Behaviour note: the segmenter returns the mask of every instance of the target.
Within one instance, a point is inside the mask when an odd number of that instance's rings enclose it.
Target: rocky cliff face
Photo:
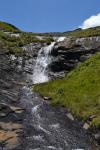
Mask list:
[[[96,36],[96,37],[77,38],[73,38],[71,37],[65,38],[65,40],[61,42],[56,42],[53,49],[51,53],[52,61],[52,62],[49,66],[49,75],[51,79],[59,78],[64,77],[65,73],[69,72],[70,71],[74,68],[79,64],[83,62],[97,52],[99,52],[100,50],[100,36]],[[47,45],[46,43],[32,43],[23,47],[25,54],[24,58],[23,59],[23,63],[25,68],[27,68],[27,72],[30,72],[31,75],[33,73],[32,66],[34,66],[38,53],[41,47],[43,47]],[[19,62],[18,59],[17,61]]]
[[[0,53],[0,149],[3,149],[4,147],[7,149],[13,149],[19,145],[19,140],[22,135],[21,135],[23,127],[22,122],[24,114],[24,108],[20,107],[19,96],[18,92],[21,86],[22,82],[20,82],[20,78],[21,72],[17,72],[16,69],[15,65],[8,55],[2,53],[1,55]]]
[[[21,98],[23,94],[23,90],[25,86],[29,86],[32,85],[31,79],[32,79],[33,68],[38,52],[40,48],[46,45],[46,43],[32,43],[23,47],[23,49],[24,53],[20,55],[21,54],[17,55],[5,53],[5,50],[1,48],[0,51],[0,150],[6,149],[7,150],[16,150],[14,149],[24,150],[26,146],[25,143],[25,137],[30,135],[31,131],[31,126],[29,122],[30,122],[31,118],[31,108],[29,109],[30,102],[28,102],[28,107],[27,104],[22,102]]]
[[[59,72],[63,71],[64,72],[68,72],[74,68],[75,66],[84,61],[90,57],[97,52],[100,51],[100,37],[88,37],[86,38],[66,38],[64,41],[56,43],[56,44],[53,51],[52,50],[52,54],[54,57],[53,61],[50,67],[52,72]]]

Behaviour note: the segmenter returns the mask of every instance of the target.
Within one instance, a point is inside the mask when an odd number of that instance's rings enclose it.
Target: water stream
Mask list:
[[[81,124],[77,121],[73,121],[66,117],[67,110],[63,108],[59,107],[55,107],[51,106],[49,102],[46,101],[36,93],[32,92],[32,88],[28,86],[24,86],[22,90],[21,102],[24,104],[29,111],[31,108],[32,119],[30,120],[29,121],[31,125],[31,131],[28,137],[27,138],[26,149],[24,150],[92,150],[91,146],[90,137],[84,129],[83,130]],[[33,83],[35,84],[49,81],[48,72],[48,66],[51,62],[52,60],[50,54],[50,53],[53,49],[55,42],[52,42],[50,45],[42,48],[39,50],[38,55],[35,66],[34,65],[33,79]],[[60,41],[64,39],[65,38],[61,38],[57,40]]]

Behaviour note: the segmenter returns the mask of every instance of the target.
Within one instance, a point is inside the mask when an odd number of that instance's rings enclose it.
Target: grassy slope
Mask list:
[[[84,30],[78,29],[72,31],[64,32],[57,32],[45,33],[39,35],[50,36],[67,36],[68,37],[69,36],[78,38],[81,37],[87,37],[96,36],[100,36],[100,26],[96,27],[87,29]]]
[[[0,47],[2,51],[2,49],[6,51],[5,52],[12,54],[14,54],[19,55],[23,53],[22,47],[28,44],[37,42],[46,43],[50,44],[53,40],[53,38],[51,37],[45,38],[41,40],[36,37],[39,34],[29,33],[23,32],[19,30],[19,29],[14,26],[10,24],[6,23],[0,21]],[[10,33],[19,33],[20,35],[19,37],[11,36],[10,37]],[[4,33],[6,32],[11,32],[8,34]]]
[[[66,77],[62,80],[54,81],[50,82],[47,84],[39,85],[34,88],[42,94],[45,95],[52,97],[52,103],[54,104],[58,104],[71,108],[72,112],[76,115],[80,117],[85,118],[90,115],[96,114],[98,116],[97,117],[92,123],[100,126],[100,110],[99,112],[100,106],[100,84],[99,86],[100,80],[100,76],[99,78],[100,70],[99,68],[100,64],[100,54],[99,54],[87,61],[79,67],[74,71],[67,77]],[[52,36],[65,36],[80,37],[95,36],[99,35],[100,37],[100,27],[90,28],[92,29],[80,30],[76,30],[71,32],[57,33],[38,34],[32,33],[26,33],[21,31],[13,25],[3,22],[0,21],[0,48],[8,51],[8,53],[20,54],[24,51],[22,51],[22,46],[34,42],[46,42],[51,43],[49,42],[53,41]],[[15,33],[20,33],[20,37],[12,37],[3,32],[5,31]],[[48,36],[48,39],[40,40],[36,38],[37,35]]]
[[[52,98],[51,102],[56,105],[57,104],[70,108],[73,114],[80,118],[85,119],[90,116],[95,115],[96,115],[96,118],[92,121],[92,125],[99,126],[100,128],[100,53],[98,53],[84,63],[82,64],[78,67],[62,80],[51,81],[48,83],[37,85],[34,86],[33,89],[38,92],[44,96],[48,96]]]
[[[22,48],[25,44],[26,45],[30,43],[37,42],[44,42],[50,44],[53,40],[52,36],[63,36],[80,37],[93,36],[100,35],[100,27],[90,28],[92,29],[81,30],[77,29],[77,30],[71,32],[57,33],[40,33],[42,34],[36,33],[29,33],[20,31],[18,28],[8,23],[7,23],[0,21],[0,48],[6,50],[7,50],[7,52],[11,54],[14,54],[21,55],[19,54],[23,53]],[[20,33],[20,37],[13,37],[15,36],[11,37],[11,36],[6,34],[5,32],[18,33]],[[46,37],[42,40],[39,39],[35,36],[43,36]]]
[[[95,28],[83,29],[85,30],[77,29],[76,30],[69,32],[64,32],[63,34],[66,36],[81,37],[87,37],[96,36],[100,36],[100,27],[93,27]]]
[[[15,32],[20,32],[20,30],[16,27],[15,26],[8,23],[7,23],[0,21],[0,30],[9,31],[7,32],[12,32],[17,33]]]

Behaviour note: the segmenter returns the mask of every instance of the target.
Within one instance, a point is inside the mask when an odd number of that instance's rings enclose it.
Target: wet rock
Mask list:
[[[59,72],[57,73],[64,71],[64,72],[68,72],[72,70],[74,68],[79,64],[89,58],[94,54],[99,51],[100,51],[100,37],[88,37],[84,38],[66,38],[64,41],[56,43],[56,45],[54,47],[53,51],[51,53],[52,57],[53,55],[53,60],[51,64],[50,65],[50,69],[52,73],[55,76],[56,73]]]
[[[22,131],[23,127],[21,124],[9,122],[0,122],[0,145],[2,145],[2,148],[5,147],[5,149],[9,150],[10,149],[16,148],[19,144],[20,146],[19,138],[20,140],[20,135]]]
[[[46,100],[51,100],[51,97],[43,97],[45,101]]]
[[[15,115],[12,113],[14,113],[18,114],[16,113],[20,114],[23,113],[24,109],[19,107],[16,107],[11,105],[7,105],[3,103],[1,103],[0,106],[0,117],[5,117],[10,114]]]
[[[0,128],[6,131],[7,130],[11,131],[16,130],[21,130],[22,129],[22,125],[17,123],[7,122],[0,122]]]
[[[99,150],[100,146],[100,130],[99,129],[95,129],[97,130],[92,132],[95,132],[92,134],[96,142],[96,144],[98,148],[97,150]]]
[[[93,121],[93,119],[94,119],[98,116],[95,115],[93,115],[89,117],[88,120],[89,121]]]
[[[64,50],[73,48],[74,46],[75,48],[75,43],[72,38],[67,38],[63,41],[59,42],[56,44],[56,48],[60,49],[58,50],[63,49]]]
[[[16,131],[8,131],[0,130],[0,144],[1,142],[4,146],[5,144],[5,147],[7,150],[15,148],[19,145],[18,138],[18,133],[17,135]]]
[[[41,50],[41,47],[43,47],[47,44],[45,43],[31,43],[29,44],[24,46],[23,49],[25,53],[26,56],[31,58],[32,57],[37,57],[37,55],[40,48]]]
[[[83,127],[86,131],[87,130],[90,128],[90,124],[88,123],[84,123]]]
[[[95,138],[98,142],[99,140],[99,145],[100,143],[100,132],[99,132],[95,134],[94,135]]]
[[[0,116],[3,117],[7,116],[12,110],[8,107],[10,106],[5,105],[7,104],[1,103],[0,106]]]
[[[23,112],[25,109],[19,107],[11,106],[10,105],[11,110],[15,112],[16,113],[23,113]]]
[[[0,56],[0,150],[10,150],[19,148],[21,150],[23,149],[19,146],[23,144],[23,139],[22,137],[24,133],[23,120],[24,122],[25,117],[24,115],[26,110],[20,105],[20,90],[25,84],[22,73],[22,68],[19,72],[18,66],[22,64],[21,59],[13,56],[10,57],[9,55],[1,53],[3,54],[1,55]]]
[[[74,121],[74,118],[72,114],[71,113],[67,113],[66,115],[70,120]]]
[[[94,36],[96,37],[91,37],[77,38],[73,38],[71,37],[65,38],[65,40],[61,42],[58,42],[55,47],[59,49],[60,51],[60,49],[65,50],[73,49],[73,51],[76,47],[77,48],[81,49],[82,47],[86,50],[95,49],[100,47],[100,36]]]

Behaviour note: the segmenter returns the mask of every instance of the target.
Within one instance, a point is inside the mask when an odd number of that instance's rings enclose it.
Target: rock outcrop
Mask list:
[[[20,147],[21,143],[22,143],[23,129],[23,123],[25,112],[25,108],[22,108],[24,107],[20,105],[19,92],[20,89],[24,83],[23,79],[21,78],[22,74],[19,70],[15,66],[12,60],[11,61],[11,56],[9,56],[3,53],[1,53],[0,56],[0,150],[5,149],[14,149]]]
[[[52,64],[50,65],[51,71],[52,72],[68,72],[74,68],[74,67],[87,59],[97,52],[100,51],[100,37],[94,37],[78,38],[73,38],[69,37],[64,40],[64,41],[56,43],[56,44],[53,51],[52,50],[52,54],[54,58]]]

